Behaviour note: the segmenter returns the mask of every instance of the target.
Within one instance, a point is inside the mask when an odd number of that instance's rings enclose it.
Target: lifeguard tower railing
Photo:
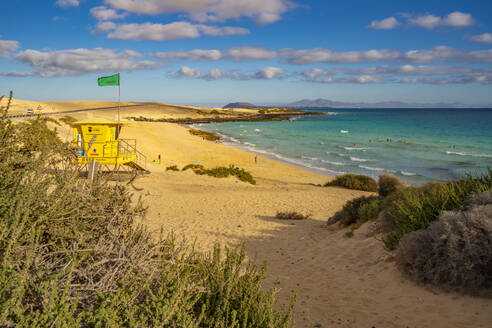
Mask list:
[[[125,164],[135,169],[142,170],[146,171],[147,167],[147,161],[146,156],[137,150],[136,143],[136,139],[119,139],[118,147],[118,153],[125,155],[126,154],[133,155],[134,160]]]

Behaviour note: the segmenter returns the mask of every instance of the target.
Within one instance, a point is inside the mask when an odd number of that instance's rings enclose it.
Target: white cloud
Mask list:
[[[249,60],[266,60],[275,58],[278,54],[276,52],[260,47],[236,47],[228,49],[224,54],[220,50],[214,49],[206,50],[198,49],[187,51],[163,52],[156,53],[152,56],[163,59],[171,59],[175,58],[192,61],[211,61],[224,60],[226,59],[238,61]]]
[[[150,69],[160,67],[162,64],[151,61],[136,59],[141,55],[137,52],[129,50],[117,54],[114,50],[108,49],[96,48],[92,50],[80,48],[82,49],[75,49],[55,51],[47,51],[43,52],[34,50],[26,50],[19,53],[14,56],[14,60],[23,62],[35,69],[34,75],[45,77],[68,76],[82,75],[87,73],[100,72],[128,71]]]
[[[182,66],[174,75],[174,77],[184,77],[199,78],[201,75],[201,73],[200,69],[196,68],[191,68],[186,66]]]
[[[95,31],[97,33],[104,33],[115,29],[117,25],[115,23],[107,21],[103,22],[100,22],[96,24]]]
[[[32,73],[34,72],[26,72],[12,71],[10,72],[0,72],[0,76],[11,77],[27,77],[35,75]]]
[[[282,69],[277,67],[273,67],[269,66],[270,67],[265,67],[257,71],[256,76],[257,78],[261,79],[272,80],[270,79],[280,78],[284,76],[286,71]]]
[[[18,49],[19,47],[19,43],[18,41],[4,40],[0,40],[0,58],[4,58],[8,57],[10,53]]]
[[[247,46],[243,47],[237,47],[229,49],[226,56],[231,59],[238,61],[243,60],[261,60],[272,59],[276,57],[277,53],[274,51],[269,50],[265,48],[259,47],[250,47]]]
[[[492,33],[484,33],[482,34],[473,36],[469,39],[475,42],[492,44]]]
[[[154,56],[161,59],[170,59],[177,58],[190,61],[214,61],[222,59],[222,54],[220,50],[212,49],[211,50],[195,49],[196,50],[187,51],[165,52],[160,52],[153,55]]]
[[[167,13],[177,13],[181,12],[187,14],[191,19],[201,22],[211,21],[215,22],[230,19],[237,19],[241,17],[249,17],[260,23],[265,24],[272,23],[280,19],[282,14],[286,12],[292,5],[288,0],[178,0],[106,0],[105,2],[115,8],[124,10],[135,13],[153,15]]]
[[[104,7],[106,6],[97,6],[99,7],[95,7],[91,8],[90,12],[92,16],[98,20],[102,20],[106,21],[111,20],[121,19],[127,16],[129,14],[125,13],[118,13],[115,9]]]
[[[72,7],[76,7],[80,4],[78,0],[57,0],[56,4],[61,7],[64,8]]]
[[[266,67],[259,69],[253,73],[242,73],[237,70],[233,70],[223,71],[217,68],[211,69],[203,73],[197,68],[191,68],[186,66],[182,66],[179,70],[175,72],[170,74],[171,77],[179,78],[183,77],[199,79],[210,80],[226,79],[239,80],[243,81],[246,80],[264,80],[281,79],[286,77],[285,72],[283,69],[275,67]]]
[[[473,83],[488,84],[492,84],[492,73],[468,73],[464,74],[447,77],[439,78],[403,78],[397,82],[404,83],[411,83],[413,84],[417,83],[437,85],[460,84],[469,84]]]
[[[385,29],[383,30],[393,29],[402,24],[394,17],[392,16],[385,19],[379,21],[377,20],[373,20],[367,27],[371,29]]]
[[[197,38],[202,35],[216,36],[239,35],[250,34],[249,30],[243,28],[233,27],[217,27],[191,23],[181,21],[183,22],[175,22],[163,25],[164,24],[154,24],[150,23],[136,24],[129,24],[117,25],[114,30],[114,31],[108,34],[108,38],[112,39],[127,40],[131,39],[136,40],[165,41],[187,38]]]
[[[433,29],[437,27],[443,26],[460,27],[471,26],[476,22],[472,15],[468,13],[464,13],[456,11],[449,14],[445,17],[442,17],[431,14],[420,15],[415,17],[409,17],[408,22],[409,25],[417,26],[428,29]]]
[[[492,63],[492,49],[487,50],[474,51],[464,54],[460,59],[463,61],[474,63]]]
[[[280,51],[282,59],[290,64],[294,64],[298,65],[303,64],[307,64],[319,62],[332,63],[356,63],[392,60],[398,58],[400,54],[399,51],[387,49],[375,50],[360,51],[338,52],[334,52],[329,49],[323,48],[315,48],[306,50],[284,49]]]
[[[439,61],[443,61],[455,59],[461,54],[460,50],[447,46],[438,46],[428,50],[413,50],[405,52],[402,56],[401,61],[405,62],[422,63],[434,62]]]

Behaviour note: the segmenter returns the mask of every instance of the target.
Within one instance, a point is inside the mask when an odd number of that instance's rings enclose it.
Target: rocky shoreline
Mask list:
[[[292,111],[285,113],[273,113],[257,114],[245,115],[245,114],[228,117],[221,116],[198,118],[178,118],[174,119],[170,118],[154,119],[141,116],[137,117],[127,117],[127,119],[135,121],[156,122],[161,122],[183,124],[196,124],[213,123],[236,122],[247,122],[270,121],[288,121],[293,116],[325,115],[325,113],[319,112]]]

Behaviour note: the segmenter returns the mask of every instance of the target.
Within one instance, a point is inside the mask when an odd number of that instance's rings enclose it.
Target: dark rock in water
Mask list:
[[[230,103],[224,106],[223,108],[247,108],[252,109],[257,108],[259,107],[255,105],[247,102],[236,102],[234,103]]]

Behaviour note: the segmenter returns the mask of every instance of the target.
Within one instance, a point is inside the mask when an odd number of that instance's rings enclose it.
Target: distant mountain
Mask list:
[[[484,106],[471,106],[459,102],[451,103],[408,103],[396,101],[391,101],[371,103],[361,102],[341,102],[321,98],[313,100],[306,99],[282,105],[286,107],[319,108],[475,108],[479,107],[488,108],[492,107],[492,105]]]
[[[225,108],[257,108],[259,107],[255,105],[247,102],[237,102],[233,103],[230,103],[222,107]]]

